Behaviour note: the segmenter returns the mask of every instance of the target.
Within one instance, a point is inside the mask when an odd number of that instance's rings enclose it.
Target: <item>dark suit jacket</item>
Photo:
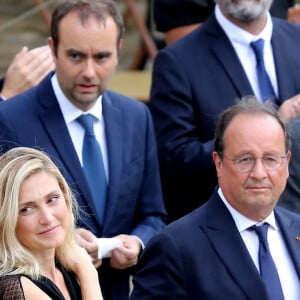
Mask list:
[[[150,241],[143,253],[138,264],[138,270],[134,278],[134,289],[131,299],[172,300],[218,300],[222,299],[239,300],[264,300],[268,299],[263,282],[259,274],[228,210],[215,191],[208,202],[188,215],[171,224]],[[278,207],[275,211],[275,217],[278,223],[297,273],[300,280],[300,243],[296,238],[300,233],[300,216]]]
[[[300,214],[300,116],[291,121],[289,125],[290,129],[291,141],[291,149],[292,155],[291,160],[289,166],[289,175],[286,187],[279,200],[279,205],[283,207],[292,211]]]
[[[217,182],[212,156],[215,124],[219,114],[227,108],[233,105],[242,96],[253,95],[252,89],[240,62],[229,40],[217,22],[213,14],[201,27],[182,39],[161,50],[154,61],[150,103],[157,139],[165,204],[171,221],[194,209],[201,204],[201,199],[208,199]],[[273,19],[274,30],[273,28],[272,43],[279,91],[278,104],[300,92],[300,78],[299,74],[300,62],[299,48],[300,42],[300,27],[279,19]]]
[[[99,237],[111,237],[121,233],[135,235],[145,243],[164,226],[163,218],[165,214],[161,192],[157,158],[156,146],[150,113],[145,105],[133,99],[108,91],[103,94],[102,100],[109,160],[109,187],[104,224],[99,224],[93,213],[94,211],[89,190],[79,161],[50,82],[51,73],[36,87],[0,105],[0,143],[2,153],[11,147],[22,146],[34,147],[46,151],[58,165],[73,190],[81,207],[87,214],[82,216],[80,224],[91,230]],[[107,268],[106,272],[102,269],[100,273],[114,291],[116,300],[123,299],[128,287],[128,271],[114,272],[104,264],[103,269]],[[105,285],[101,288],[106,292]]]

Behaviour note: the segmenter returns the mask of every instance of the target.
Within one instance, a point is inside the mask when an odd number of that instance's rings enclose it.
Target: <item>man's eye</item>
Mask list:
[[[263,158],[265,162],[274,163],[276,163],[280,160],[276,157],[268,156]]]
[[[102,53],[97,55],[97,59],[101,61],[104,60],[108,59],[110,55],[109,53]]]
[[[237,162],[243,164],[245,164],[253,161],[253,158],[251,157],[243,157],[239,159],[238,158]]]
[[[70,54],[71,59],[74,60],[79,60],[81,58],[80,54],[76,53],[71,53],[73,54]]]

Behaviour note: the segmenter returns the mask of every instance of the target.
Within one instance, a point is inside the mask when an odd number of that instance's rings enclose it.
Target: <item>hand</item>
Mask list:
[[[65,267],[69,270],[73,271],[77,276],[81,273],[83,274],[86,267],[86,270],[91,269],[91,267],[94,268],[91,257],[90,256],[84,248],[76,244],[76,245],[73,249],[72,253],[69,253],[63,254],[62,262]]]
[[[295,23],[299,24],[300,22],[300,4],[296,3],[298,4],[296,4],[288,9],[287,16],[287,20],[293,23]]]
[[[61,261],[64,266],[69,270],[73,271],[77,278],[79,282],[81,291],[82,299],[95,300],[101,300],[103,299],[99,282],[98,273],[96,269],[91,260],[90,256],[84,248],[76,244],[74,248],[70,251],[68,253],[64,253]]]
[[[3,87],[1,92],[1,96],[6,99],[10,98],[38,84],[49,72],[53,70],[55,66],[51,53],[50,46],[43,46],[41,47],[35,48],[29,51],[27,47],[23,47],[20,52],[16,55],[7,70]]]
[[[136,264],[141,250],[141,244],[138,238],[134,236],[126,235],[119,235],[114,237],[120,239],[123,243],[122,247],[117,248],[112,251],[112,254],[110,259],[110,263],[112,267],[112,268],[119,269],[125,269],[131,267],[135,264]]]
[[[81,247],[85,249],[92,259],[94,265],[97,269],[102,263],[102,259],[98,259],[98,246],[95,240],[97,238],[94,234],[87,230],[82,228],[78,228],[75,232],[75,237],[78,243]]]
[[[297,94],[297,95],[293,97],[288,99],[282,103],[278,110],[279,113],[288,121],[292,120],[294,118],[298,117],[300,114],[300,94]]]

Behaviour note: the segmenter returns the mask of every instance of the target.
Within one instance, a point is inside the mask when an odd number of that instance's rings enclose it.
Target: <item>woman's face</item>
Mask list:
[[[21,186],[19,197],[19,213],[16,231],[17,236],[21,244],[31,251],[33,253],[40,253],[43,251],[53,250],[62,244],[66,236],[70,223],[70,217],[64,196],[56,178],[51,174],[44,171],[40,171],[32,175],[25,180]]]

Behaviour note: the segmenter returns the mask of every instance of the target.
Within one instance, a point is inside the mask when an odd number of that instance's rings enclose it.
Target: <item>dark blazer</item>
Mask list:
[[[229,40],[217,22],[213,14],[201,27],[182,39],[161,50],[154,61],[150,103],[157,139],[164,198],[171,221],[198,207],[201,203],[201,199],[208,199],[217,182],[212,156],[215,124],[220,113],[235,103],[242,96],[253,95],[253,91],[242,66]],[[300,92],[300,78],[299,74],[300,62],[299,50],[300,40],[300,26],[292,24],[280,19],[273,18],[273,27],[272,43],[279,91],[278,104]]]
[[[35,147],[46,151],[60,168],[67,181],[76,194],[77,199],[86,214],[81,216],[80,225],[91,230],[98,237],[111,237],[121,233],[126,234],[136,235],[146,244],[151,237],[163,228],[165,214],[161,192],[157,158],[156,146],[150,113],[145,105],[137,101],[110,91],[104,92],[102,100],[109,160],[109,186],[107,204],[104,223],[100,224],[94,216],[94,209],[87,183],[74,147],[50,82],[51,73],[36,87],[5,102],[0,105],[0,139],[1,153],[12,147],[21,146]],[[123,299],[128,287],[128,271],[114,271],[104,263],[103,268],[108,269],[100,271],[100,276],[107,280],[115,294],[114,298],[107,297],[104,299]],[[101,289],[106,292],[104,284]]]
[[[279,202],[279,205],[283,207],[292,211],[300,214],[300,168],[299,170],[300,164],[300,117],[297,117],[290,122],[289,126],[291,138],[291,149],[292,155],[291,160],[289,164],[289,175],[286,187],[284,191],[281,195]]]
[[[228,210],[215,191],[208,202],[190,214],[169,225],[149,242],[140,259],[137,272],[134,278],[134,289],[131,299],[171,300],[175,299],[180,300],[218,300],[222,299],[239,300],[264,300],[268,299],[263,282],[259,274]],[[275,211],[275,216],[300,280],[300,243],[296,238],[300,233],[300,216],[278,207]]]

